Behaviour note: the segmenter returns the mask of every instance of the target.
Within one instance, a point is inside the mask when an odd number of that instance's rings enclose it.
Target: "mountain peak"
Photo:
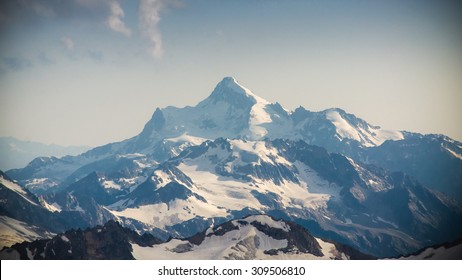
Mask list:
[[[225,77],[217,84],[216,88],[226,88],[230,89],[244,93],[251,94],[253,95],[250,90],[241,85],[234,77],[230,76],[226,77]]]
[[[219,102],[223,102],[240,107],[244,107],[251,106],[258,103],[270,104],[267,101],[259,97],[252,93],[252,91],[243,86],[233,77],[225,77],[219,82],[210,96],[206,99],[213,104],[215,104]]]
[[[229,77],[224,77],[220,83],[227,83],[234,84],[232,83],[237,84],[238,84],[237,80],[233,77],[231,76],[227,76]]]

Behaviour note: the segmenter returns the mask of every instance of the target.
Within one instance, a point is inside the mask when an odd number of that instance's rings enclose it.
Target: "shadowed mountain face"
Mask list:
[[[85,227],[92,226],[103,223],[114,217],[110,213],[95,202],[94,198],[87,194],[79,197],[78,192],[70,194],[72,191],[67,193],[63,193],[62,196],[66,196],[61,204],[48,204],[43,197],[39,198],[9,178],[7,175],[0,171],[0,196],[2,199],[0,205],[0,213],[6,225],[18,231],[12,235],[23,235],[28,232],[27,228],[33,228],[38,233],[36,237],[49,236],[50,232],[59,232],[74,227]],[[15,224],[9,224],[8,221],[13,221]],[[28,240],[27,237],[22,240]],[[18,227],[21,223],[22,226]]]
[[[37,259],[60,260],[127,260],[134,259],[131,252],[132,251],[130,241],[143,246],[148,246],[162,242],[159,239],[147,234],[141,236],[134,232],[124,228],[114,221],[109,221],[103,226],[98,226],[90,229],[82,230],[72,230],[59,234],[51,239],[45,239],[17,244],[9,248],[4,249],[0,253],[2,259]]]
[[[447,242],[443,244],[436,245],[424,248],[412,254],[400,257],[399,259],[416,260],[462,260],[462,239],[451,242]]]
[[[405,139],[398,141],[387,141],[383,145],[371,148],[361,154],[356,156],[357,160],[367,161],[392,171],[401,171],[413,176],[425,185],[430,188],[446,194],[456,200],[462,203],[462,156],[462,144],[442,135],[410,135]]]
[[[256,95],[229,76],[222,80],[208,97],[193,107],[156,109],[140,134],[127,140],[98,147],[78,156],[67,156],[62,158],[44,157],[33,160],[25,168],[10,170],[6,173],[27,195],[5,189],[2,194],[8,202],[2,215],[53,232],[61,232],[66,229],[99,225],[113,219],[117,220],[124,226],[142,233],[148,232],[165,239],[171,236],[178,238],[190,238],[214,225],[256,214],[266,214],[296,223],[318,237],[336,241],[377,257],[388,257],[409,254],[424,247],[453,240],[462,236],[462,227],[458,222],[462,217],[460,189],[462,185],[462,143],[440,135],[422,135],[408,132],[384,130],[340,109],[329,109],[319,112],[311,112],[301,107],[290,113],[277,103],[272,104]],[[24,203],[28,207],[14,208],[18,203]],[[11,202],[19,196],[20,202]]]

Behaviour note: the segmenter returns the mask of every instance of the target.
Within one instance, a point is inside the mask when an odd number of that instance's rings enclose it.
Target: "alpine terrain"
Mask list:
[[[404,131],[384,130],[338,108],[312,112],[302,107],[290,112],[277,103],[272,104],[241,85],[233,78],[227,77],[220,82],[208,97],[194,106],[157,108],[141,133],[127,140],[98,147],[76,156],[34,158],[26,167],[0,173],[0,200],[2,259],[346,259],[394,258],[411,255],[425,248],[461,239],[462,232],[462,143],[443,135],[425,135]]]

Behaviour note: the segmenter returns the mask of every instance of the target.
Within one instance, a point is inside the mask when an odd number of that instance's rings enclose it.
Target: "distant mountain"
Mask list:
[[[48,145],[37,142],[19,140],[13,137],[0,137],[0,170],[7,170],[15,168],[20,168],[24,167],[35,158],[42,156],[48,156],[61,157],[67,155],[78,155],[90,149],[92,147],[84,146],[70,146],[66,147],[57,145]]]
[[[413,176],[426,186],[432,189],[446,194],[452,198],[462,203],[462,143],[459,142],[442,135],[430,135],[408,134],[406,139],[395,141],[387,141],[381,145],[363,150],[352,156],[355,160],[372,163],[392,171],[401,171]]]
[[[173,237],[179,239],[189,238],[216,225],[251,215],[264,214],[296,223],[318,237],[348,245],[362,252],[379,257],[393,257],[412,253],[422,248],[462,237],[462,226],[459,222],[462,218],[462,143],[441,135],[423,135],[410,132],[384,130],[338,108],[313,113],[301,107],[290,113],[277,103],[272,104],[257,96],[232,78],[223,78],[208,97],[194,106],[157,108],[141,133],[129,139],[95,148],[77,156],[41,157],[32,160],[26,167],[7,171],[10,181],[28,190],[31,201],[39,201],[42,208],[51,213],[53,218],[66,219],[64,224],[54,223],[45,230],[60,232],[58,224],[66,229],[100,225],[114,219],[124,226],[140,233],[149,232],[162,239]],[[16,210],[12,201],[7,217],[23,222],[20,217],[33,210],[30,206]],[[44,219],[31,221],[31,226],[47,224]]]
[[[102,226],[84,230],[70,230],[51,239],[46,239],[18,244],[0,251],[0,259],[152,259],[206,259],[210,260],[219,259],[372,259],[372,257],[361,253],[347,246],[313,237],[310,233],[296,224],[279,220],[275,220],[268,216],[262,215],[257,215],[227,222],[208,229],[188,239],[172,239],[166,242],[147,234],[141,236],[133,231],[124,228],[118,223],[111,221]]]

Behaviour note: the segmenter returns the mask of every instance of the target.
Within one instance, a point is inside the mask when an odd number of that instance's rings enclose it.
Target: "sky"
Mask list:
[[[462,141],[462,5],[460,1],[440,0],[359,0],[353,1],[317,0],[233,0],[67,0],[1,0],[0,7],[0,136],[13,136],[23,140],[38,141],[48,144],[97,146],[130,138],[140,132],[157,107],[195,105],[208,96],[223,77],[232,76],[256,94],[271,102],[278,102],[290,111],[302,106],[315,112],[336,106],[383,128],[426,133],[440,133]]]

